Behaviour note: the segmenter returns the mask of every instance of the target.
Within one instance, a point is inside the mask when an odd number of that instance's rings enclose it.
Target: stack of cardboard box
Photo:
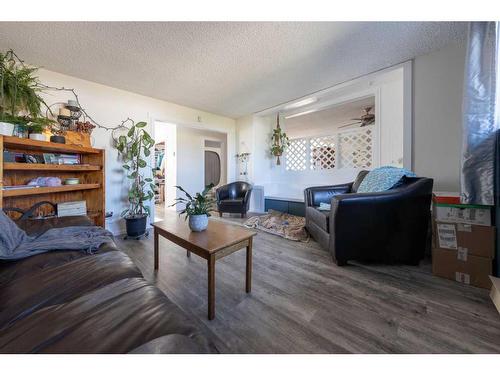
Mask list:
[[[495,250],[495,228],[492,224],[492,211],[490,206],[485,206],[461,204],[458,193],[435,193],[433,197],[433,235],[432,268],[435,275],[483,288],[491,288],[491,282],[488,276],[492,274],[493,261]]]

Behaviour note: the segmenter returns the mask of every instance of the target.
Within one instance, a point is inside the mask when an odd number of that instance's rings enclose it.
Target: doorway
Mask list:
[[[205,186],[212,184],[216,186],[220,183],[221,173],[221,163],[219,154],[215,151],[205,150]]]
[[[177,148],[177,125],[171,123],[167,123],[155,121],[154,126],[154,134],[155,142],[153,160],[153,183],[155,187],[154,208],[155,221],[163,219],[166,211],[174,201],[176,197],[175,187],[177,179],[176,146]]]
[[[226,173],[224,161],[225,155],[225,146],[223,140],[205,139],[204,144],[204,185],[213,184],[215,188],[225,183],[226,181]]]

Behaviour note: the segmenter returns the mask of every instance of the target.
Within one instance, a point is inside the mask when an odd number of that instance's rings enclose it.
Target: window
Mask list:
[[[336,137],[334,136],[330,136],[326,137],[310,138],[309,140],[310,146],[310,169],[312,170],[333,169],[335,166],[335,145],[334,141]]]
[[[292,139],[286,153],[286,171],[321,170],[330,170],[336,168],[370,168],[373,163],[373,131],[370,126],[346,130],[327,136]]]
[[[339,152],[341,165],[345,168],[370,168],[372,165],[372,129],[365,127],[359,130],[353,131],[347,131],[339,134]]]
[[[286,170],[297,171],[301,171],[306,169],[306,149],[307,139],[295,139],[290,141],[290,143],[286,153]]]

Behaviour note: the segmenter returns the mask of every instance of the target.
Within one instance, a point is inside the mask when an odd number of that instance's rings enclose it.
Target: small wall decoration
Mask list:
[[[246,176],[245,177],[246,180],[248,176],[248,162],[251,154],[248,152],[243,152],[245,153],[237,154],[236,156],[237,160],[244,166],[244,170],[242,171],[240,171],[240,175]]]
[[[273,131],[271,138],[272,143],[270,151],[272,155],[277,158],[276,164],[279,165],[281,164],[280,159],[286,149],[289,145],[289,139],[285,132],[283,132],[280,126],[279,113],[277,115],[277,123],[276,127]]]

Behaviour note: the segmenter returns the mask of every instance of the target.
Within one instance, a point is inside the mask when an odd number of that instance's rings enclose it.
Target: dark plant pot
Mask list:
[[[147,215],[142,217],[125,218],[126,222],[126,228],[127,236],[130,237],[138,237],[143,235],[146,231]]]
[[[56,143],[65,144],[65,137],[63,136],[54,135],[50,137],[50,142]]]

